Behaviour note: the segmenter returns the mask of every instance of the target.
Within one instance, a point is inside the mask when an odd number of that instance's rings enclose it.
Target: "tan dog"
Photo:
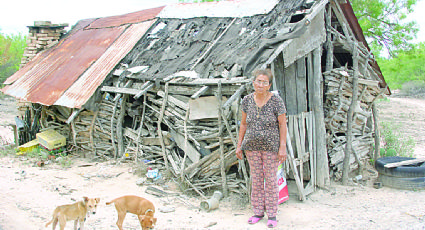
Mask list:
[[[152,229],[156,222],[158,218],[154,218],[155,208],[152,202],[144,198],[132,195],[123,196],[106,203],[106,205],[110,205],[110,204],[114,203],[117,211],[118,215],[117,225],[120,230],[122,230],[123,222],[127,212],[132,213],[137,215],[140,223],[143,230]]]
[[[55,230],[57,223],[59,222],[61,230],[65,229],[66,222],[70,220],[74,220],[74,230],[77,230],[77,223],[80,222],[80,230],[84,230],[84,222],[86,217],[91,213],[95,214],[97,206],[101,198],[93,198],[83,197],[83,201],[81,201],[71,204],[59,206],[54,210],[52,220],[45,225],[46,227],[53,222],[52,229]]]

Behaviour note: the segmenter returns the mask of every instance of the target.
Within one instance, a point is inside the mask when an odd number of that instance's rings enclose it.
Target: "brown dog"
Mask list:
[[[53,222],[52,229],[55,230],[57,223],[59,222],[61,230],[65,229],[66,222],[70,220],[74,220],[74,230],[77,230],[77,223],[80,222],[80,230],[84,230],[84,223],[86,216],[91,213],[95,214],[97,206],[101,198],[93,198],[83,197],[83,200],[72,204],[65,205],[59,206],[54,210],[52,220],[45,225],[46,227]]]
[[[155,208],[152,202],[144,198],[132,195],[127,195],[129,196],[124,196],[114,199],[111,201],[106,203],[106,205],[110,205],[110,204],[114,203],[117,211],[118,215],[117,225],[120,230],[122,230],[123,222],[127,212],[132,213],[137,215],[140,223],[143,230],[152,229],[156,222],[158,218],[154,218]]]

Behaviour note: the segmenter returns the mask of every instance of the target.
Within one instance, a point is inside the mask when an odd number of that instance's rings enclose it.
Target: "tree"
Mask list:
[[[396,58],[384,59],[386,58],[378,58],[378,62],[388,85],[393,89],[401,89],[403,85],[407,82],[415,82],[416,87],[423,87],[425,82],[425,68],[424,64],[425,56],[425,43],[420,43],[418,44],[414,44],[410,50],[401,50],[395,51]]]
[[[418,29],[416,22],[404,22],[408,13],[412,13],[417,0],[351,0],[351,2],[353,9],[365,36],[372,50],[376,54],[380,53],[381,51],[388,52],[391,57],[395,55],[394,50],[405,50],[410,49],[412,45],[410,41],[416,36]]]
[[[26,45],[26,37],[20,34],[16,35],[4,35],[0,32],[0,83],[3,83],[5,79],[6,79],[17,71],[19,67]]]

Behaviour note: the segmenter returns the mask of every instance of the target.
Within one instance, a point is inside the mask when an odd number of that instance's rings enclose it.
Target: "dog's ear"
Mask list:
[[[100,203],[100,198],[95,198],[96,203]]]
[[[85,203],[88,202],[89,198],[85,196],[84,198],[83,196],[83,199]]]

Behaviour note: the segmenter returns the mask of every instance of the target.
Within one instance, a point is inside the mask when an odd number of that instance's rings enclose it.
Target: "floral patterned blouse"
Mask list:
[[[247,115],[246,119],[247,125],[246,133],[242,142],[241,149],[251,151],[261,151],[278,152],[280,143],[280,140],[278,116],[282,114],[286,113],[286,108],[281,97],[273,93],[271,97],[263,107],[258,107],[254,99],[254,93],[251,93],[243,98],[241,105],[242,109]]]

